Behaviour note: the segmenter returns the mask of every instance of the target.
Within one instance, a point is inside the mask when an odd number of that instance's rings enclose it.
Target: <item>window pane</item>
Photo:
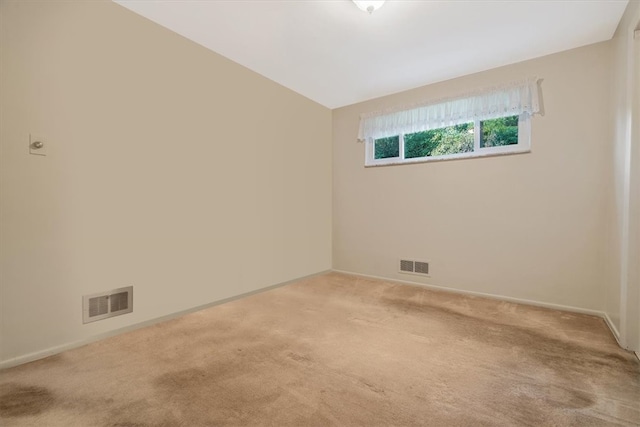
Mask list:
[[[491,147],[498,146],[513,145],[518,143],[518,115],[481,121],[480,147]]]
[[[399,136],[388,137],[374,140],[374,158],[376,159],[395,158],[399,157]]]
[[[419,132],[405,135],[405,158],[412,158],[423,157],[472,152],[474,148],[474,124],[471,122],[443,128]]]

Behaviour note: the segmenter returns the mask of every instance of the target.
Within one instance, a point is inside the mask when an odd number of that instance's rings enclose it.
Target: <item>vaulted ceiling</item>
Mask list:
[[[627,4],[628,0],[520,0],[498,1],[471,0],[413,1],[388,0],[382,8],[370,15],[360,10],[349,0],[285,0],[205,1],[115,0],[119,4],[329,108],[334,108],[436,82],[610,39],[613,35]]]

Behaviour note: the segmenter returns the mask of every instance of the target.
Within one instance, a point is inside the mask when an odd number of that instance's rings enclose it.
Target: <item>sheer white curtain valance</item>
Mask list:
[[[532,115],[540,112],[538,78],[528,78],[528,79],[486,89],[469,94],[447,99],[401,107],[383,111],[362,114],[360,118],[360,124],[358,140],[363,141],[369,138],[380,138],[444,127],[467,122],[514,115],[527,114]]]

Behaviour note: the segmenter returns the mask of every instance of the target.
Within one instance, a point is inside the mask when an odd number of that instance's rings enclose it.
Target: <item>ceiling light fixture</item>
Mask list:
[[[369,13],[370,14],[374,11],[380,8],[385,2],[385,0],[373,0],[369,1],[365,0],[353,0],[353,1],[360,9]]]

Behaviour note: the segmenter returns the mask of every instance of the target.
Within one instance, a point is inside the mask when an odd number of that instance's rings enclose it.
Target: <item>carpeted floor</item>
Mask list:
[[[619,348],[601,318],[593,317],[331,273],[265,292],[0,372],[0,426],[203,426],[236,425],[305,426],[311,425],[376,426],[406,425],[443,426],[563,426],[640,425],[640,364],[634,355]]]

